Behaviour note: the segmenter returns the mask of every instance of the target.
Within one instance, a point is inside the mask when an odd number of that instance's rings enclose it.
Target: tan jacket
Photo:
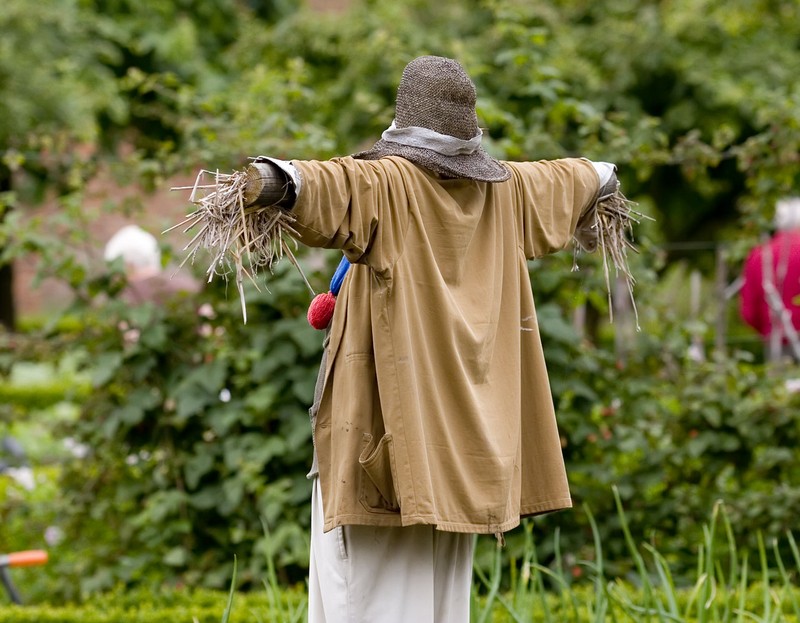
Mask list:
[[[443,531],[497,533],[516,527],[521,517],[569,507],[571,502],[534,307],[526,260],[562,249],[569,243],[580,217],[595,204],[599,181],[591,162],[578,159],[507,164],[513,174],[509,181],[496,184],[440,178],[398,156],[367,162],[347,157],[324,162],[294,160],[303,182],[294,210],[301,241],[312,246],[341,248],[353,264],[339,294],[331,328],[326,379],[316,423],[316,441],[324,505],[325,531],[346,523],[391,526],[431,523]]]

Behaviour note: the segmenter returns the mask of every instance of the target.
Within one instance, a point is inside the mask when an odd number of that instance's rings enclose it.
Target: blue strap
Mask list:
[[[332,278],[330,286],[330,292],[335,296],[337,296],[347,272],[350,267],[350,263],[345,256],[343,257],[338,266]]]

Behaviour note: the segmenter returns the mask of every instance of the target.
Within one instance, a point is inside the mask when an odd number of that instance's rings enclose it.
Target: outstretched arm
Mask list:
[[[404,192],[395,192],[395,182],[387,166],[346,157],[323,161],[297,161],[289,162],[260,156],[253,165],[263,171],[252,184],[248,182],[248,195],[254,205],[276,205],[291,212],[295,220],[292,225],[299,241],[309,246],[342,249],[350,261],[371,264],[381,269],[383,260],[395,250],[397,233],[407,218],[406,198]]]
[[[592,209],[596,203],[601,185],[599,176],[594,164],[585,159],[570,158],[556,160],[518,163],[510,162],[506,164],[512,172],[512,179],[515,195],[515,203],[519,210],[521,241],[526,257],[533,259],[561,250],[569,245],[581,224],[581,243],[588,248],[596,247],[597,230],[593,228]]]

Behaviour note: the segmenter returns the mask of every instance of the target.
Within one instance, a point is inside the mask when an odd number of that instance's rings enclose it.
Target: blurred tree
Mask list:
[[[6,183],[1,205],[22,205],[46,192],[74,194],[66,220],[79,218],[81,185],[103,164],[118,162],[124,144],[126,177],[153,188],[180,166],[239,167],[248,155],[319,158],[354,152],[375,140],[392,119],[395,90],[403,65],[417,55],[431,53],[459,58],[478,84],[480,121],[487,129],[487,147],[496,157],[531,159],[578,155],[617,162],[627,193],[659,220],[642,228],[644,241],[754,235],[754,224],[765,221],[775,196],[799,189],[800,87],[790,72],[800,65],[800,5],[793,0],[674,0],[670,2],[562,0],[539,4],[523,0],[364,0],[342,15],[320,15],[264,1],[48,0],[7,0],[0,20],[0,148]],[[302,288],[279,270],[247,328],[240,327],[238,306],[227,302],[223,286],[210,293],[220,316],[212,323],[163,309],[151,317],[112,307],[95,314],[92,297],[115,292],[108,284],[86,281],[76,262],[53,253],[54,237],[15,229],[14,215],[6,212],[8,231],[42,254],[49,270],[68,277],[86,295],[77,308],[85,325],[75,346],[91,351],[96,386],[74,434],[97,447],[89,468],[80,464],[65,482],[66,514],[79,527],[91,511],[98,524],[119,527],[83,564],[95,587],[161,574],[220,584],[228,581],[230,551],[262,556],[248,573],[255,580],[263,571],[264,550],[292,564],[302,564],[303,538],[298,530],[265,543],[254,505],[271,517],[302,521],[306,486],[301,473],[310,452],[303,413],[317,355],[318,336],[304,332]],[[569,428],[571,461],[582,466],[578,481],[590,499],[598,486],[596,447],[586,440],[610,430],[605,409],[612,403],[631,422],[630,443],[652,462],[646,475],[658,484],[661,455],[648,450],[642,430],[661,431],[667,412],[678,438],[686,419],[711,409],[719,397],[711,391],[688,416],[674,387],[691,394],[693,377],[684,375],[686,344],[675,299],[642,311],[646,340],[642,365],[623,378],[610,354],[581,344],[567,320],[571,307],[588,300],[605,312],[601,269],[569,273],[569,258],[557,257],[532,267],[553,383]],[[610,451],[602,478],[613,481],[620,472],[635,481],[642,469]],[[645,289],[659,260],[645,252],[635,271]],[[730,409],[752,389],[734,365]],[[142,332],[139,341],[128,343],[115,314]],[[747,414],[761,413],[772,398],[765,390]],[[21,248],[5,233],[6,260]],[[219,399],[222,388],[239,395],[231,404]],[[661,485],[654,485],[648,503],[660,501]],[[124,559],[119,544],[141,549]],[[199,340],[196,323],[216,337]],[[672,476],[679,483],[685,471],[680,465]],[[746,210],[745,230],[736,207]]]
[[[147,189],[160,185],[182,141],[184,119],[197,113],[192,108],[196,91],[222,89],[225,71],[221,64],[223,50],[239,38],[239,24],[250,15],[234,0],[210,3],[194,0],[170,2],[119,0],[43,0],[32,4],[24,0],[7,0],[0,16],[0,219],[13,207],[38,201],[45,197],[80,193],[88,179],[96,174],[101,164],[124,159],[127,166],[118,168],[120,183],[137,181]],[[42,251],[43,240],[9,241],[7,232],[0,240],[5,251],[0,256],[0,322],[11,329],[14,324],[11,257],[26,250]],[[256,7],[260,13],[275,20],[290,9],[279,0],[263,0]]]
[[[545,5],[517,0],[431,3],[417,0],[402,5],[373,1],[342,16],[317,16],[300,11],[271,30],[249,21],[225,59],[234,73],[230,87],[237,97],[218,92],[209,101],[210,116],[189,122],[195,136],[211,137],[226,155],[236,148],[247,153],[273,151],[294,157],[322,157],[355,151],[376,138],[391,120],[395,85],[404,64],[418,54],[433,53],[458,57],[478,83],[480,113],[492,139],[489,147],[501,157],[524,159],[579,155],[617,161],[629,192],[653,208],[661,235],[670,240],[722,240],[736,224],[740,208],[771,204],[774,197],[799,187],[797,155],[800,144],[800,88],[790,74],[799,61],[796,42],[800,36],[800,4],[789,0],[686,0],[664,4],[641,1],[591,3],[560,0]]]
[[[0,14],[0,193],[0,218],[5,219],[9,210],[21,200],[39,199],[48,191],[62,192],[77,181],[72,177],[76,161],[85,162],[87,156],[75,148],[81,145],[91,145],[98,137],[97,115],[102,111],[110,118],[122,123],[125,117],[124,103],[117,95],[112,78],[100,61],[102,48],[87,29],[75,2],[8,0]],[[0,321],[10,329],[15,324],[11,283],[13,278],[8,254],[0,255]],[[3,235],[0,244],[6,249],[9,241]]]
[[[486,33],[485,60],[495,59],[485,72],[489,92],[497,97],[497,107],[510,113],[512,120],[499,127],[525,157],[571,153],[609,159],[619,164],[628,192],[651,202],[663,236],[669,240],[720,239],[728,234],[720,225],[733,226],[738,217],[737,204],[764,200],[798,187],[797,164],[800,91],[791,74],[799,62],[796,42],[800,36],[800,4],[790,1],[750,1],[692,0],[666,3],[638,2],[587,3],[564,0],[545,6],[516,2],[491,2],[495,17]],[[777,154],[769,146],[781,146]]]

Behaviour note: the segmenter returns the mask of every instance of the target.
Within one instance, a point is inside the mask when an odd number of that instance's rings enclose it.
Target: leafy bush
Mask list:
[[[18,606],[0,605],[0,623],[173,623],[177,622],[220,623],[226,601],[226,593],[222,591],[165,589],[157,591],[125,591],[117,589],[91,598],[86,603],[61,606],[40,606],[36,605]],[[267,615],[277,609],[272,597],[262,590],[249,593],[239,593],[235,595],[235,606],[229,619],[231,623],[252,620],[252,612],[265,620],[273,620]],[[302,605],[305,598],[303,590],[285,588],[280,595],[281,602],[295,608]]]
[[[58,361],[59,349],[80,353],[92,380],[91,392],[64,397],[81,402],[81,416],[58,431],[91,447],[89,458],[64,463],[52,509],[77,555],[58,559],[49,567],[63,580],[55,594],[72,597],[117,584],[159,582],[164,578],[219,587],[227,583],[233,553],[244,563],[244,584],[256,584],[273,554],[289,580],[301,578],[305,562],[310,441],[306,417],[322,339],[302,320],[309,297],[287,265],[269,279],[270,292],[248,292],[250,323],[245,327],[224,283],[213,283],[197,300],[132,310],[113,300],[121,286],[117,277],[90,279],[98,271],[84,260],[90,218],[83,201],[88,180],[106,165],[148,188],[186,166],[240,166],[244,157],[262,152],[285,157],[322,157],[354,151],[375,138],[391,119],[394,90],[402,66],[416,54],[432,52],[461,58],[478,82],[480,122],[489,128],[487,148],[500,157],[535,158],[578,154],[618,162],[626,190],[660,220],[642,228],[650,240],[726,234],[710,227],[721,219],[735,223],[737,207],[747,208],[748,237],[767,219],[772,199],[797,185],[798,87],[785,73],[797,58],[797,2],[690,1],[678,7],[642,2],[615,3],[443,2],[376,0],[336,18],[299,11],[277,24],[261,22],[244,4],[227,1],[203,10],[201,21],[177,5],[154,11],[149,3],[71,3],[60,26],[63,41],[43,39],[33,62],[19,64],[11,46],[0,63],[36,92],[49,88],[52,51],[81,48],[57,73],[76,108],[70,137],[27,132],[64,126],[62,115],[23,115],[31,123],[4,126],[14,149],[3,152],[0,178],[27,169],[28,178],[60,183],[61,209],[46,226],[25,223],[18,213],[6,214],[0,235],[3,261],[32,252],[40,254],[46,272],[72,284],[78,296],[69,329],[32,338],[31,360]],[[797,396],[787,393],[781,375],[741,358],[698,363],[687,357],[691,331],[669,305],[651,306],[660,251],[651,244],[637,268],[643,333],[630,339],[628,360],[617,361],[605,322],[583,343],[567,319],[576,304],[605,314],[604,283],[597,259],[586,259],[581,273],[569,273],[569,259],[561,256],[532,266],[537,304],[575,499],[593,508],[610,555],[625,552],[608,486],[616,483],[640,537],[658,542],[689,569],[691,546],[716,498],[726,499],[741,535],[779,535],[798,510],[797,471],[790,458],[797,444]],[[556,557],[555,528],[576,556],[583,556],[592,535],[586,518],[573,511],[539,519],[542,560]],[[46,391],[23,393],[4,384],[3,421],[32,416],[65,391],[54,382]],[[18,0],[3,29],[36,33],[61,14],[51,0],[32,13]],[[73,147],[98,135],[133,142],[133,153],[121,163],[97,137],[91,157]],[[27,355],[5,336],[0,369]],[[5,517],[20,525],[27,511],[23,499]],[[509,538],[509,556],[521,555],[521,531]],[[201,300],[210,303],[215,317],[197,314]],[[331,267],[312,277],[322,290]],[[0,211],[18,199],[5,192]],[[616,571],[630,570],[622,555]],[[444,33],[425,24],[448,24]],[[273,535],[264,537],[262,517]]]
[[[270,292],[248,291],[249,323],[242,326],[238,299],[228,300],[222,283],[213,285],[196,300],[178,300],[173,306],[130,308],[114,302],[86,309],[80,339],[92,385],[77,421],[66,420],[61,431],[92,449],[88,457],[62,464],[58,495],[50,502],[71,547],[81,548],[81,556],[54,556],[52,572],[72,579],[47,592],[72,598],[121,583],[148,583],[171,579],[221,588],[229,580],[233,553],[243,562],[242,585],[258,585],[274,556],[286,582],[302,580],[307,560],[310,434],[307,416],[320,354],[321,335],[307,326],[304,314],[309,297],[295,272],[284,263],[269,280]],[[675,573],[689,573],[694,563],[692,548],[702,535],[703,522],[718,499],[724,500],[743,549],[755,549],[757,532],[776,538],[790,528],[798,510],[798,467],[792,457],[800,436],[797,419],[800,396],[788,391],[781,371],[735,357],[698,363],[688,356],[692,335],[679,321],[643,305],[643,330],[623,365],[608,345],[583,343],[563,315],[561,299],[575,296],[597,277],[590,265],[577,275],[564,269],[570,258],[554,257],[550,266],[533,265],[540,321],[574,500],[593,509],[612,573],[624,575],[632,569],[609,490],[618,486],[637,539],[652,542],[675,563]],[[535,519],[539,556],[546,563],[555,557],[557,539],[577,560],[591,558],[591,528],[584,513],[569,511]],[[507,557],[519,558],[524,547],[524,530],[509,534]],[[332,267],[315,272],[309,255],[302,260],[319,290]],[[478,567],[488,567],[490,555],[482,545]],[[646,301],[652,284],[643,279],[639,292]],[[24,499],[12,511],[22,517]],[[262,518],[271,532],[266,538]]]
[[[228,302],[224,284],[213,286],[194,300],[179,300],[161,309],[149,304],[134,309],[116,301],[94,309],[79,341],[88,349],[93,390],[82,405],[79,420],[69,432],[92,450],[86,458],[65,464],[61,481],[65,531],[91,538],[92,552],[76,572],[85,591],[157,576],[178,576],[188,583],[222,587],[228,581],[233,554],[246,563],[240,574],[245,583],[258,583],[263,576],[266,556],[275,556],[282,568],[303,569],[307,560],[310,483],[304,477],[310,466],[311,444],[307,411],[321,354],[321,335],[306,324],[305,311],[309,297],[298,275],[286,263],[277,269],[268,291],[248,293],[249,325],[242,325],[238,299]],[[264,537],[262,520],[270,527],[271,538]]]
[[[778,545],[774,544],[775,559],[768,563],[765,542],[759,539],[757,556],[751,558],[738,547],[725,506],[717,503],[698,543],[693,574],[685,581],[676,581],[672,563],[653,544],[635,542],[627,516],[616,488],[612,492],[619,526],[618,535],[624,542],[635,569],[625,580],[609,576],[608,561],[593,514],[586,512],[594,544],[591,559],[578,561],[574,568],[565,564],[571,552],[556,545],[557,556],[551,565],[542,564],[531,520],[523,524],[524,545],[520,558],[504,564],[502,551],[495,546],[488,572],[477,568],[471,594],[471,620],[480,623],[487,621],[541,621],[545,623],[567,620],[578,622],[622,619],[685,622],[760,620],[800,620],[800,591],[795,580],[800,569],[800,551],[791,532],[781,539],[789,545],[790,558],[781,558]],[[222,591],[188,590],[161,587],[158,591],[118,589],[92,597],[83,604],[64,606],[0,607],[0,621],[41,621],[57,623],[137,621],[144,623],[174,620],[216,621],[223,604],[227,602],[221,623],[240,620],[243,612],[256,620],[291,622],[303,620],[308,600],[302,587],[280,588],[271,563],[265,592],[237,593],[235,571],[227,598]]]
[[[650,541],[672,560],[684,562],[675,567],[681,574],[691,569],[692,545],[702,538],[703,520],[718,501],[724,501],[742,549],[756,550],[758,533],[774,539],[793,528],[800,508],[800,466],[793,457],[800,438],[800,393],[791,391],[787,382],[797,377],[797,370],[755,364],[746,352],[699,362],[689,356],[692,335],[686,326],[671,322],[661,310],[645,309],[645,316],[659,315],[660,328],[641,332],[623,364],[610,349],[592,349],[580,343],[569,325],[558,321],[558,311],[544,305],[539,311],[572,492],[577,503],[589,505],[597,518],[600,535],[608,556],[617,561],[616,573],[624,574],[631,563],[624,555],[625,543],[614,535],[618,527],[610,487],[617,486],[638,539]],[[542,555],[553,555],[553,531],[558,529],[565,546],[576,552],[589,549],[590,527],[581,513],[565,512],[535,520],[545,542]]]

